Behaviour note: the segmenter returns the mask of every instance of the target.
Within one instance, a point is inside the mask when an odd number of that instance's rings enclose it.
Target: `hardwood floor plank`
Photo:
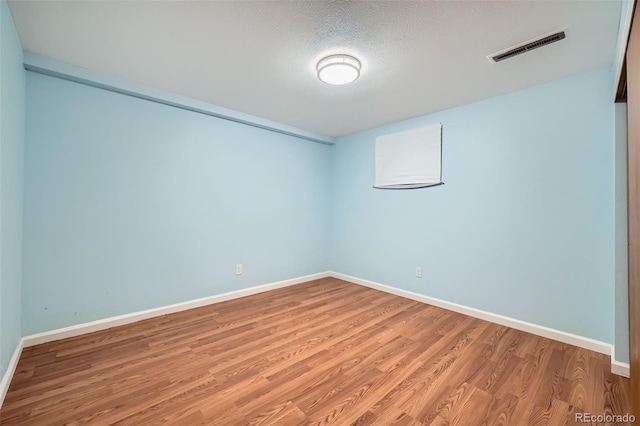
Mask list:
[[[469,394],[454,412],[455,416],[451,421],[450,425],[479,425],[486,424],[486,420],[491,400],[491,396],[486,392],[477,388],[473,388]]]
[[[500,426],[509,426],[517,423],[513,418],[513,414],[518,402],[518,398],[512,394],[507,394],[501,397],[496,397],[494,396],[489,407],[486,422],[487,425]]]
[[[425,425],[527,425],[531,424],[560,425],[571,421],[576,413],[625,414],[630,408],[629,380],[610,374],[608,357],[596,353],[339,280],[326,278],[24,349],[0,414],[0,425],[145,425],[149,424],[208,425]]]

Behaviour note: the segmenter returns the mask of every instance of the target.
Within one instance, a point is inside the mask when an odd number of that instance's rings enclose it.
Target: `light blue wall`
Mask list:
[[[23,332],[29,334],[327,270],[335,271],[611,343],[620,331],[614,320],[616,286],[614,191],[614,111],[609,70],[602,70],[342,138],[330,147],[34,73],[27,73],[27,132],[24,229]],[[443,168],[444,186],[421,190],[385,191],[372,189],[375,136],[440,121],[444,126]],[[243,262],[246,275],[234,277],[234,264]],[[414,278],[414,267],[423,266],[424,279]]]
[[[21,335],[21,317],[20,313],[22,258],[22,232],[23,172],[25,110],[25,73],[22,63],[22,49],[6,0],[1,0],[0,5],[0,34],[1,38],[0,57],[0,378],[4,375],[9,361],[15,350]]]
[[[334,147],[333,158],[330,265],[335,271],[606,342],[614,343],[614,182],[613,103],[610,71],[606,69],[590,73],[341,138]],[[375,136],[438,122],[443,122],[443,186],[425,189],[394,191],[373,189]],[[423,267],[423,279],[415,278],[415,266]]]
[[[614,359],[621,362],[629,363],[629,328],[628,305],[628,237],[627,214],[627,103],[617,103],[615,107],[615,333],[614,338],[615,350]]]
[[[228,121],[34,73],[27,72],[27,135],[25,177],[23,331],[29,334],[319,272],[327,270],[327,211],[329,191],[330,147]],[[236,263],[244,264],[244,276],[234,276]]]

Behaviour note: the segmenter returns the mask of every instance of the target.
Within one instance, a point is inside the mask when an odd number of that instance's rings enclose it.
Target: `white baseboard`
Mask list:
[[[626,363],[618,361],[612,358],[611,363],[611,372],[614,374],[628,378],[630,377],[630,367],[629,363]]]
[[[613,360],[613,346],[608,343],[539,325],[477,309],[439,299],[386,285],[331,271],[329,276],[378,290],[414,300],[449,310],[533,334],[604,354],[612,357],[611,371],[616,374],[629,377],[629,365]]]
[[[24,345],[24,339],[20,339],[14,352],[9,362],[7,369],[0,382],[0,406],[1,408],[8,390],[18,364]]]
[[[53,341],[102,330],[151,318],[213,304],[285,287],[294,285],[313,280],[329,277],[329,272],[324,272],[262,285],[221,294],[161,307],[113,317],[31,335],[23,337],[24,348]]]
[[[329,271],[253,287],[185,302],[104,319],[23,337],[0,384],[0,407],[14,373],[22,348],[102,330],[143,320],[251,295],[327,277],[333,277],[449,310],[544,337],[612,356],[613,348],[611,344],[492,313],[382,284],[335,272]],[[614,374],[629,377],[629,365],[612,359],[611,370]]]

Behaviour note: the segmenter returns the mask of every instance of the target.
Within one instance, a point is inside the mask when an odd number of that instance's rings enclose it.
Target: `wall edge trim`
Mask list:
[[[628,378],[630,378],[630,365],[631,364],[615,360],[612,356],[611,365],[611,372],[614,374]]]
[[[0,382],[0,407],[2,407],[3,403],[18,364],[22,351],[24,347],[24,338],[21,338],[18,343],[14,352],[10,360],[6,371]]]
[[[613,68],[613,98],[616,100],[618,88],[622,74],[623,66],[625,62],[627,48],[634,8],[636,0],[627,0],[622,3],[620,20],[612,68]]]

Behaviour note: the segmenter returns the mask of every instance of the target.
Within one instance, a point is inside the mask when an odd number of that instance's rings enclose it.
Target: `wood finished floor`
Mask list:
[[[574,412],[623,414],[629,411],[629,380],[610,374],[610,361],[607,356],[335,279],[328,278],[25,349],[0,413],[0,425],[152,425],[272,425],[325,424],[348,425],[553,425],[574,424]]]

